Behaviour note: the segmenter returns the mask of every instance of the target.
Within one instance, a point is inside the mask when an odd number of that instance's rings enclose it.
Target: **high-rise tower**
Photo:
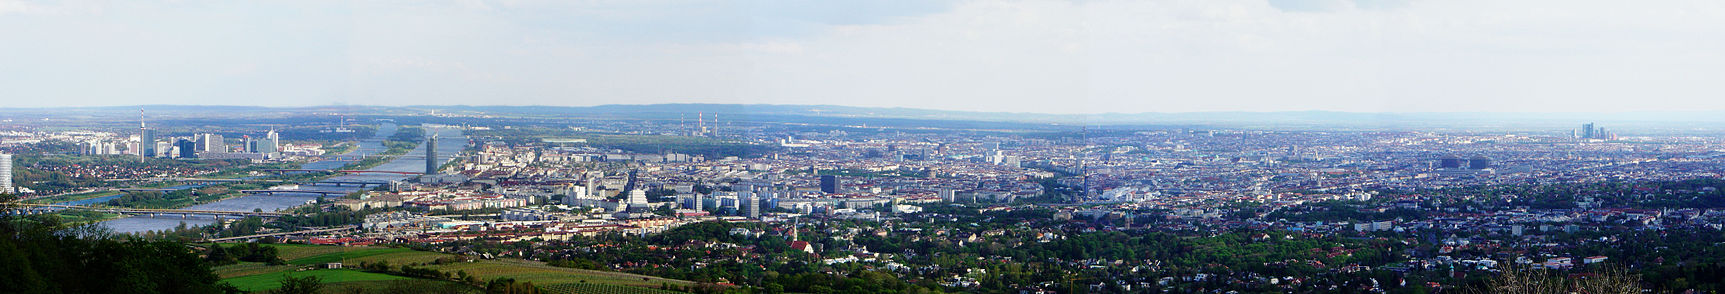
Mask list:
[[[822,175],[820,178],[820,189],[823,193],[834,194],[839,193],[843,188],[839,178],[835,175]]]
[[[280,153],[279,138],[279,134],[273,130],[269,130],[266,134],[263,140],[258,143],[258,152],[263,153],[266,158],[274,159],[280,156],[276,154]]]
[[[0,153],[0,193],[14,193],[14,189],[12,181],[12,155]]]
[[[437,136],[433,134],[426,138],[425,145],[425,169],[424,173],[428,175],[436,174],[438,170],[436,148]]]

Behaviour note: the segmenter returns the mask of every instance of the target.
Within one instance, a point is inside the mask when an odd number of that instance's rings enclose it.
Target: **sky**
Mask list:
[[[842,1],[652,1],[196,1],[0,1],[0,107],[112,106],[161,104],[287,106],[338,105],[586,105],[682,103],[811,104],[1001,112],[1100,113],[1247,111],[1449,112],[1585,112],[1725,110],[1725,1],[1447,0]]]

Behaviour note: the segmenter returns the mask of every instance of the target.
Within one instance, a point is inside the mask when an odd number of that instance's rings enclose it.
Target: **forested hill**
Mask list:
[[[109,234],[95,226],[69,226],[53,216],[27,216],[4,214],[0,216],[0,275],[0,293],[238,293],[237,289],[221,284],[208,265],[183,243],[129,237]]]

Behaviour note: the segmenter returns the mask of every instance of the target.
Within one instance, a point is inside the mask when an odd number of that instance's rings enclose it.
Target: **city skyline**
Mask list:
[[[1725,39],[1725,1],[1680,0],[1633,3],[1590,0],[996,0],[664,1],[433,0],[419,1],[0,0],[0,98],[0,261],[0,293],[997,293],[1719,293],[1725,287],[1725,128]]]
[[[1612,294],[1719,289],[1716,270],[1691,265],[1717,259],[1725,220],[1725,146],[1714,129],[1655,130],[1588,120],[1550,128],[1360,130],[1345,124],[1283,130],[1285,123],[1227,126],[1169,124],[1092,127],[1052,124],[916,119],[860,119],[843,112],[823,117],[772,112],[736,115],[729,105],[572,109],[535,107],[347,108],[293,110],[193,106],[147,110],[154,137],[140,132],[135,110],[69,109],[6,117],[0,140],[1,189],[10,163],[17,194],[1,194],[0,221],[60,219],[167,247],[181,255],[129,253],[118,258],[199,261],[163,272],[205,274],[195,283],[156,283],[174,288],[231,287],[259,293],[306,283],[359,292],[383,288],[337,280],[296,282],[288,274],[357,275],[406,283],[449,283],[471,289],[537,288],[544,293],[585,293],[584,288],[689,291],[687,286],[780,289],[792,293],[882,286],[954,292],[1014,291],[1051,293],[1153,293],[1216,288],[1258,292],[1326,292],[1342,287],[1389,294],[1509,287],[1477,282],[1527,268],[1579,276],[1627,266]],[[68,288],[138,288],[139,282],[94,285],[57,270],[39,283]],[[87,251],[68,251],[74,256],[26,255],[32,262],[67,263]],[[413,257],[387,257],[388,246],[423,246]],[[981,268],[1024,268],[1022,275],[972,275]],[[590,274],[633,276],[628,280],[578,278]],[[280,255],[237,253],[266,245]],[[9,244],[29,244],[45,238],[0,238]],[[842,278],[867,283],[850,286],[828,283]],[[294,266],[256,269],[277,260]],[[877,271],[871,268],[922,268],[916,271]],[[138,155],[154,144],[159,156]],[[678,109],[697,110],[693,122]]]
[[[405,7],[377,4],[141,2],[0,2],[0,28],[33,28],[0,30],[0,41],[30,45],[4,48],[0,65],[21,70],[0,74],[8,107],[31,107],[163,104],[300,106],[319,105],[589,105],[684,103],[801,104],[1063,114],[1254,111],[1439,112],[1575,112],[1725,110],[1725,102],[1714,99],[1724,59],[1713,55],[1725,44],[1699,36],[1718,35],[1725,8],[1709,2],[1676,2],[1627,5],[1605,2],[1276,1],[1134,2],[825,2],[817,4],[771,5],[756,2],[664,3],[559,3],[515,2],[429,3]]]

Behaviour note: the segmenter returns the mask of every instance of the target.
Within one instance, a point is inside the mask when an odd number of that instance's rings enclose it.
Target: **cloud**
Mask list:
[[[460,104],[579,105],[682,102],[824,104],[1060,113],[1315,110],[1374,111],[1583,111],[1725,109],[1715,85],[1725,81],[1725,39],[1725,1],[1681,1],[1629,4],[1601,1],[1178,0],[1104,1],[976,1],[940,2],[812,1],[808,2],[500,1],[376,3],[112,2],[113,7],[75,9],[76,13],[38,14],[33,2],[0,2],[0,16],[0,43],[30,45],[1,47],[0,96],[18,106],[160,103],[293,105],[324,104]]]
[[[1266,0],[1271,6],[1283,11],[1298,12],[1326,12],[1350,8],[1352,4],[1345,0]]]

